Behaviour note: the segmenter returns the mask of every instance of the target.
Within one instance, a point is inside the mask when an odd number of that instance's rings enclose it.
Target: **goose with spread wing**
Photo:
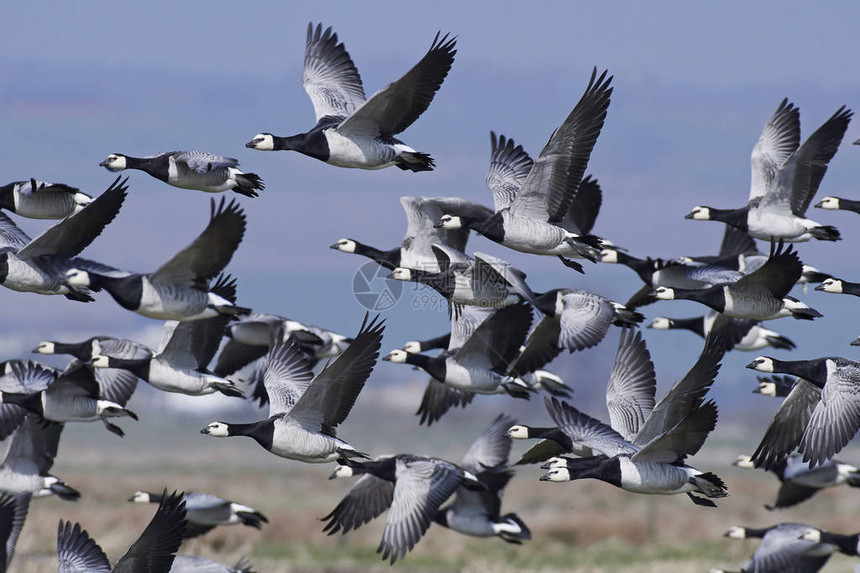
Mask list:
[[[599,238],[591,235],[582,235],[569,231],[560,225],[564,219],[581,183],[590,155],[602,128],[610,102],[612,77],[605,71],[598,77],[596,67],[583,96],[562,124],[556,129],[521,183],[511,202],[488,217],[460,216],[448,213],[439,219],[438,225],[445,229],[471,228],[492,241],[522,252],[558,257],[567,266],[582,273],[582,266],[571,258],[586,258],[596,262],[602,244]],[[521,177],[515,176],[490,180],[500,190],[493,194],[497,207],[505,204],[512,188],[516,187]]]
[[[73,300],[88,302],[93,300],[83,286],[68,285],[51,269],[42,264],[44,257],[48,256],[59,261],[66,261],[80,254],[104,229],[117,215],[125,199],[128,186],[117,178],[105,192],[80,211],[51,227],[33,240],[28,236],[4,214],[0,212],[0,285],[16,291],[52,295],[63,295]]]
[[[260,150],[292,150],[339,167],[370,169],[378,169],[394,165],[402,170],[427,171],[434,169],[434,160],[427,154],[416,151],[394,136],[407,129],[427,108],[453,65],[456,39],[437,34],[427,54],[407,73],[370,97],[366,98],[360,75],[344,46],[330,27],[323,30],[322,24],[308,24],[302,84],[313,105],[317,123],[309,132],[283,138],[266,132],[257,134],[245,147]]]
[[[227,205],[223,198],[220,203],[211,202],[209,223],[202,233],[190,244],[153,272],[144,274],[124,271],[99,263],[79,258],[68,260],[51,260],[45,262],[65,276],[65,283],[74,288],[86,288],[94,291],[107,290],[117,303],[127,309],[147,317],[165,320],[195,320],[225,314],[232,316],[249,312],[217,292],[210,284],[229,262],[243,238],[246,226],[246,217],[242,208],[233,200]],[[230,283],[217,281],[216,286],[231,287]]]
[[[348,348],[315,377],[299,347],[294,342],[274,344],[269,351],[265,377],[265,387],[268,393],[270,418],[250,423],[235,423],[213,422],[200,432],[216,437],[246,436],[254,439],[265,449],[278,456],[310,463],[323,463],[349,457],[367,457],[336,436],[335,428],[345,420],[376,363],[384,329],[384,322],[377,317],[369,321],[366,316],[360,330]]]
[[[439,244],[459,252],[464,252],[470,235],[470,229],[447,230],[435,227],[436,222],[444,213],[452,213],[465,216],[486,216],[492,213],[490,209],[476,203],[453,197],[414,197],[404,196],[399,199],[407,217],[407,228],[406,235],[401,245],[393,249],[384,251],[348,238],[342,238],[329,247],[342,252],[358,254],[369,258],[391,271],[398,267],[403,267],[439,273],[440,269],[436,256],[431,248],[433,244]]]
[[[796,140],[793,126],[783,131],[769,129],[774,120],[768,123],[765,133],[772,133],[775,137],[763,136],[753,153],[753,180],[748,204],[738,209],[717,209],[706,206],[696,206],[685,218],[696,220],[716,220],[740,229],[759,239],[801,242],[813,239],[832,241],[840,240],[840,233],[835,227],[822,225],[806,217],[805,213],[827,170],[829,163],[835,154],[854,113],[843,106],[801,145],[792,150]],[[774,117],[785,114],[790,106],[784,100]],[[757,166],[757,157],[762,159]]]

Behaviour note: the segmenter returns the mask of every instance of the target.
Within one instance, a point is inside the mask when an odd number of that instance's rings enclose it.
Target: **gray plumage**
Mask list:
[[[90,195],[83,193],[77,188],[64,184],[39,181],[31,179],[27,181],[16,181],[0,187],[0,207],[23,217],[38,219],[62,219],[78,212],[94,200]]]

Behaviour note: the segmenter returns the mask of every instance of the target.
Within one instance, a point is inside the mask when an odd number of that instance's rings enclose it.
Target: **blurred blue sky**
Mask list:
[[[853,2],[562,2],[304,3],[265,1],[241,4],[226,1],[124,3],[97,1],[12,3],[4,7],[4,32],[0,37],[0,132],[5,143],[0,159],[0,183],[33,177],[75,185],[96,195],[116,177],[97,166],[111,151],[140,156],[173,149],[202,149],[239,158],[244,170],[260,173],[268,187],[259,199],[240,198],[249,216],[249,231],[228,269],[239,277],[240,304],[353,333],[364,313],[351,294],[353,276],[364,260],[327,249],[339,237],[350,237],[386,249],[400,242],[406,225],[398,200],[401,195],[459,196],[491,204],[485,182],[491,129],[514,138],[534,155],[581,96],[593,66],[611,71],[615,88],[609,114],[588,169],[604,187],[604,205],[594,231],[642,256],[708,255],[718,248],[723,225],[682,219],[694,204],[739,207],[749,194],[749,154],[763,126],[784,96],[799,105],[804,139],[841,105],[860,106],[857,41],[860,4]],[[368,95],[398,77],[424,55],[438,29],[458,36],[458,52],[452,71],[428,111],[401,136],[407,143],[437,159],[433,173],[340,170],[290,152],[260,153],[243,147],[260,130],[289,136],[313,125],[313,111],[300,83],[307,22],[333,26],[359,68]],[[130,172],[131,194],[118,218],[84,255],[130,270],[150,271],[190,241],[207,224],[209,196],[169,187],[139,172]],[[16,356],[43,339],[104,334],[142,336],[160,326],[119,308],[106,294],[89,305],[0,289],[3,359]],[[860,332],[857,300],[812,292],[803,299],[826,315],[815,323],[781,320],[772,326],[800,344],[792,358],[831,354],[855,357],[847,343]],[[534,290],[577,285],[624,301],[640,284],[632,272],[620,267],[587,264],[584,277],[563,267],[557,260],[511,253],[479,237],[470,246],[504,257],[527,272]],[[841,228],[843,242],[799,245],[804,262],[860,282],[860,221],[855,214],[811,210],[811,218]],[[413,291],[409,289],[390,312],[385,351],[408,339],[435,335],[447,328],[444,310],[413,309]],[[701,348],[700,340],[682,333],[647,332],[661,382],[685,373]],[[860,148],[849,146],[860,134],[855,120],[818,193],[860,197]],[[572,384],[582,384],[575,374],[600,369],[599,388],[611,366],[618,334],[613,334],[596,350],[564,360]],[[752,356],[729,356],[720,384],[748,386],[751,375],[741,368]],[[690,316],[702,311],[690,302],[648,306],[647,315]],[[413,375],[386,363],[378,369],[381,378]],[[35,236],[46,224],[26,220],[20,225]]]

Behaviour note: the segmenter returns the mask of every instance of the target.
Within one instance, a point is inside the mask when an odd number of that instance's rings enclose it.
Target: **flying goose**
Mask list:
[[[453,64],[456,40],[437,33],[428,53],[408,73],[366,99],[360,76],[344,46],[329,26],[324,32],[320,23],[315,28],[311,22],[308,26],[302,84],[313,105],[317,123],[309,132],[283,138],[266,132],[258,134],[245,146],[260,150],[292,150],[339,167],[370,169],[378,169],[394,165],[401,169],[415,172],[432,170],[435,162],[428,154],[418,152],[394,137],[406,129],[427,109]]]
[[[28,493],[16,495],[11,495],[3,492],[0,496],[0,549],[0,571],[7,571],[12,559],[16,545],[27,516],[32,495]]]
[[[800,503],[810,498],[823,489],[845,484],[851,487],[860,487],[860,468],[832,459],[828,460],[821,465],[810,469],[807,463],[802,462],[802,454],[792,454],[769,469],[778,478],[781,484],[774,504],[764,506],[770,510],[791,507]],[[733,465],[740,468],[755,468],[751,456],[743,455],[737,458]]]
[[[24,217],[38,219],[62,219],[78,212],[93,201],[93,197],[82,192],[77,188],[60,183],[52,183],[40,181],[31,178],[29,181],[16,181],[0,187],[0,209],[4,209]]]
[[[58,478],[48,473],[56,456],[63,424],[53,423],[28,414],[8,442],[0,469],[0,490],[13,494],[56,495],[65,500],[74,501],[80,498],[80,493]]]
[[[596,67],[584,94],[567,118],[554,132],[534,163],[509,205],[496,211],[491,217],[474,217],[445,214],[437,224],[445,229],[471,228],[492,241],[522,252],[558,257],[567,266],[582,273],[582,266],[569,257],[585,258],[596,262],[602,242],[596,236],[573,233],[560,226],[574,198],[607,113],[612,89],[609,85],[612,79],[605,70],[598,78]],[[504,202],[494,197],[498,205]]]
[[[127,370],[159,390],[196,396],[219,392],[227,396],[244,397],[243,393],[234,382],[208,371],[208,366],[217,351],[229,317],[223,315],[211,318],[189,321],[167,321],[162,330],[162,341],[157,352],[143,358],[120,358],[110,355],[97,355],[92,357],[92,366],[97,369],[106,368]]]
[[[107,290],[117,303],[127,309],[147,317],[165,320],[193,320],[217,316],[221,314],[234,315],[249,312],[216,292],[209,285],[230,261],[245,232],[246,220],[244,212],[235,200],[225,205],[223,197],[218,206],[212,199],[209,224],[194,241],[153,272],[144,274],[121,271],[93,261],[77,258],[60,267],[64,270],[65,282],[73,288],[86,288],[94,291]],[[226,280],[217,282],[222,287],[231,286]],[[48,261],[49,265],[59,261]]]
[[[820,570],[837,550],[856,555],[856,549],[851,550],[849,536],[826,536],[819,528],[799,523],[784,523],[760,529],[745,527],[733,526],[723,535],[729,538],[738,539],[761,538],[761,543],[749,560],[742,566],[742,571],[769,573],[795,572],[800,573],[814,573]]]
[[[76,343],[68,343],[56,341],[43,341],[31,352],[41,354],[70,354],[80,361],[90,363],[95,356],[106,355],[116,358],[137,359],[152,357],[153,351],[141,343],[129,339],[106,336],[96,336]],[[124,407],[137,387],[138,377],[129,371],[119,368],[95,368],[93,374],[100,387],[100,395],[105,399],[116,403]]]
[[[768,347],[789,350],[796,348],[796,344],[788,338],[772,330],[765,328],[761,323],[757,323],[752,326],[744,337],[734,346],[732,350],[747,351],[753,351]],[[647,327],[657,330],[688,330],[697,334],[702,338],[706,338],[718,317],[718,313],[714,311],[706,315],[690,318],[678,318],[656,317]],[[735,321],[740,319],[731,319]]]
[[[835,227],[822,225],[805,217],[805,213],[827,169],[828,164],[836,152],[854,112],[843,106],[801,145],[786,158],[783,154],[769,165],[768,176],[753,180],[750,202],[739,209],[717,209],[705,206],[696,206],[685,218],[696,220],[716,220],[745,231],[755,238],[766,240],[782,240],[790,242],[801,242],[813,239],[835,241],[840,239],[839,231]]]
[[[687,492],[695,504],[712,506],[712,502],[692,495],[691,490],[712,497],[723,497],[725,493],[721,480],[712,474],[704,474],[681,463],[685,457],[698,451],[716,421],[716,406],[712,401],[704,402],[704,397],[716,377],[727,342],[722,333],[709,337],[702,354],[686,376],[671,389],[659,404],[654,407],[655,379],[654,369],[640,332],[625,328],[622,334],[606,393],[611,422],[609,426],[580,412],[568,404],[555,398],[545,400],[546,407],[557,427],[541,429],[517,424],[509,429],[509,435],[516,439],[539,438],[545,439],[527,452],[518,463],[533,463],[551,458],[546,481],[566,481],[583,477],[595,477],[622,488],[641,493],[673,494]],[[567,451],[584,457],[581,461],[556,457]],[[644,479],[629,482],[629,476],[638,472]]]
[[[437,380],[460,391],[481,394],[507,393],[514,397],[527,398],[527,385],[522,381],[507,375],[526,338],[532,321],[531,310],[527,304],[521,303],[497,310],[481,322],[462,343],[453,336],[448,352],[441,356],[431,357],[426,355],[409,353],[400,349],[392,350],[383,360],[397,363],[414,365],[424,370]]]
[[[387,278],[398,280],[418,282],[431,287],[442,295],[450,304],[492,307],[502,307],[518,303],[523,299],[523,293],[528,294],[532,292],[525,282],[526,275],[503,260],[485,253],[475,252],[474,259],[434,243],[432,249],[436,256],[440,269],[439,273],[401,267],[395,268]]]
[[[860,428],[860,391],[860,363],[843,358],[827,357],[808,360],[784,361],[761,356],[746,366],[760,372],[789,374],[798,377],[791,391],[775,415],[762,440],[752,457],[755,466],[769,469],[788,455],[796,447],[810,467],[821,465],[840,451],[853,437]]]
[[[491,210],[481,205],[455,197],[437,197],[433,198],[404,196],[399,199],[407,217],[407,228],[406,235],[401,245],[390,250],[383,251],[347,238],[340,239],[329,248],[343,252],[357,254],[370,258],[383,267],[392,270],[398,267],[418,269],[430,272],[440,272],[436,256],[430,247],[435,243],[464,253],[470,233],[469,229],[446,230],[435,227],[435,223],[444,213],[451,213],[467,216],[486,216],[493,214]]]
[[[317,326],[311,325],[278,315],[253,312],[238,318],[227,326],[224,334],[227,339],[218,356],[217,363],[213,371],[220,376],[228,376],[256,360],[265,357],[273,339],[279,336],[284,343],[290,337],[297,343],[313,368],[319,360],[337,356],[349,345],[351,339],[339,333]]]
[[[142,170],[155,178],[175,187],[202,191],[210,193],[220,193],[231,189],[236,193],[249,197],[258,197],[258,190],[264,190],[265,185],[259,175],[252,173],[244,173],[237,168],[239,162],[236,158],[225,157],[198,150],[191,151],[175,151],[160,153],[140,158],[112,152],[100,165],[113,173],[129,169]]]
[[[268,393],[270,418],[246,424],[215,422],[210,424],[200,432],[216,437],[224,437],[241,435],[253,438],[265,449],[278,456],[310,463],[323,463],[354,456],[367,456],[335,436],[335,428],[344,421],[376,363],[384,329],[384,321],[365,317],[360,330],[348,348],[315,377],[303,355],[295,343],[279,343],[272,346],[269,352],[264,384]]]
[[[187,524],[183,539],[189,539],[206,533],[217,526],[239,524],[261,529],[263,523],[268,523],[268,518],[257,510],[241,504],[207,493],[188,491],[181,497],[185,503]],[[166,494],[153,492],[137,491],[127,501],[135,503],[162,503]]]
[[[772,242],[770,255],[766,263],[759,268],[734,282],[727,282],[700,289],[690,289],[659,287],[653,293],[656,298],[662,300],[684,299],[696,301],[732,318],[745,318],[760,321],[789,315],[797,319],[811,320],[822,315],[788,294],[801,275],[803,265],[796,252],[789,245],[786,249],[780,240],[779,246]]]
[[[137,420],[137,415],[120,404],[102,397],[102,389],[95,378],[91,367],[87,363],[73,362],[63,373],[56,373],[30,361],[11,361],[6,364],[12,371],[16,383],[10,390],[6,390],[9,386],[4,382],[13,377],[3,377],[3,382],[0,386],[0,404],[14,404],[49,421],[56,422],[83,422],[102,421],[108,430],[121,437],[125,434],[121,428],[109,422],[109,418],[120,417],[130,417]],[[112,393],[121,394],[124,389],[114,388]],[[129,395],[120,396],[123,403],[127,402]],[[3,409],[0,413],[4,419],[8,412]],[[3,421],[4,426],[11,422]]]
[[[181,544],[186,526],[183,496],[175,492],[168,496],[165,491],[164,499],[160,503],[155,515],[138,538],[112,568],[107,557],[101,548],[78,523],[59,521],[57,549],[59,563],[58,573],[114,573],[138,572],[167,573],[171,570],[175,555]]]
[[[860,296],[860,283],[855,283],[832,277],[830,277],[823,280],[819,285],[815,287],[815,290],[827,293],[843,294],[847,294],[856,296]]]
[[[860,201],[847,199],[833,196],[827,196],[813,206],[813,207],[829,210],[845,210],[860,213]]]
[[[88,302],[94,300],[82,288],[67,285],[49,269],[44,267],[40,261],[47,255],[63,260],[75,257],[95,239],[116,216],[125,199],[127,187],[126,182],[117,178],[105,192],[80,211],[51,227],[32,240],[4,214],[0,212],[0,284],[12,290],[50,295],[63,295],[73,300]]]
[[[486,178],[486,183],[493,195],[495,212],[509,207],[535,163],[521,145],[515,144],[514,140],[503,135],[498,136],[491,130],[491,162]],[[596,179],[588,175],[579,182],[576,194],[559,226],[578,235],[586,235],[591,232],[602,204],[602,191]]]
[[[500,515],[502,490],[513,475],[507,464],[511,443],[504,430],[515,420],[507,415],[499,415],[472,444],[459,466],[438,459],[406,454],[379,457],[375,462],[340,466],[330,478],[363,474],[348,494],[323,520],[327,521],[323,530],[332,535],[340,531],[344,534],[365,524],[390,508],[383,540],[378,551],[391,552],[393,560],[405,554],[418,542],[432,522],[467,535],[482,537],[497,536],[509,543],[519,544],[531,537],[530,530],[516,514]],[[440,507],[452,491],[456,491],[454,501],[445,507]],[[463,480],[459,488],[455,485],[458,478]],[[404,512],[413,517],[403,517]]]
[[[345,533],[370,521],[387,509],[389,510],[382,539],[377,549],[383,560],[390,560],[392,565],[414,547],[435,519],[441,505],[462,486],[479,490],[487,489],[476,476],[459,466],[443,459],[410,454],[398,454],[361,462],[347,458],[341,459],[342,463],[329,479],[359,475],[363,476],[333,511],[322,519],[328,521],[324,530],[333,533],[341,529]]]

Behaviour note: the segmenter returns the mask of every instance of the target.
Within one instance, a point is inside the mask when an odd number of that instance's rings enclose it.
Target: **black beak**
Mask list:
[[[694,217],[694,216],[693,212],[691,212],[686,215],[685,214],[685,219],[693,219]]]
[[[208,428],[205,428],[200,431],[201,434],[206,434],[208,435],[210,433]]]
[[[825,292],[824,286],[823,284],[819,284],[813,289],[816,291]]]
[[[256,146],[256,140],[254,140],[247,142],[245,145],[246,148],[255,148]]]
[[[434,228],[438,229],[443,227],[443,224],[440,222],[438,222],[433,225]]]
[[[745,368],[751,369],[755,370],[757,363],[758,362],[754,361],[745,366]]]
[[[99,162],[99,166],[106,167],[108,167],[108,163],[106,160],[100,163]]]
[[[329,246],[330,249],[334,249],[337,250],[338,248],[338,244],[333,244]]]
[[[383,356],[381,360],[386,361],[391,361],[391,356],[389,355]]]
[[[851,346],[860,346],[860,338],[857,338],[850,343]]]
[[[549,481],[550,479],[548,475],[544,475],[539,478],[540,481]]]

